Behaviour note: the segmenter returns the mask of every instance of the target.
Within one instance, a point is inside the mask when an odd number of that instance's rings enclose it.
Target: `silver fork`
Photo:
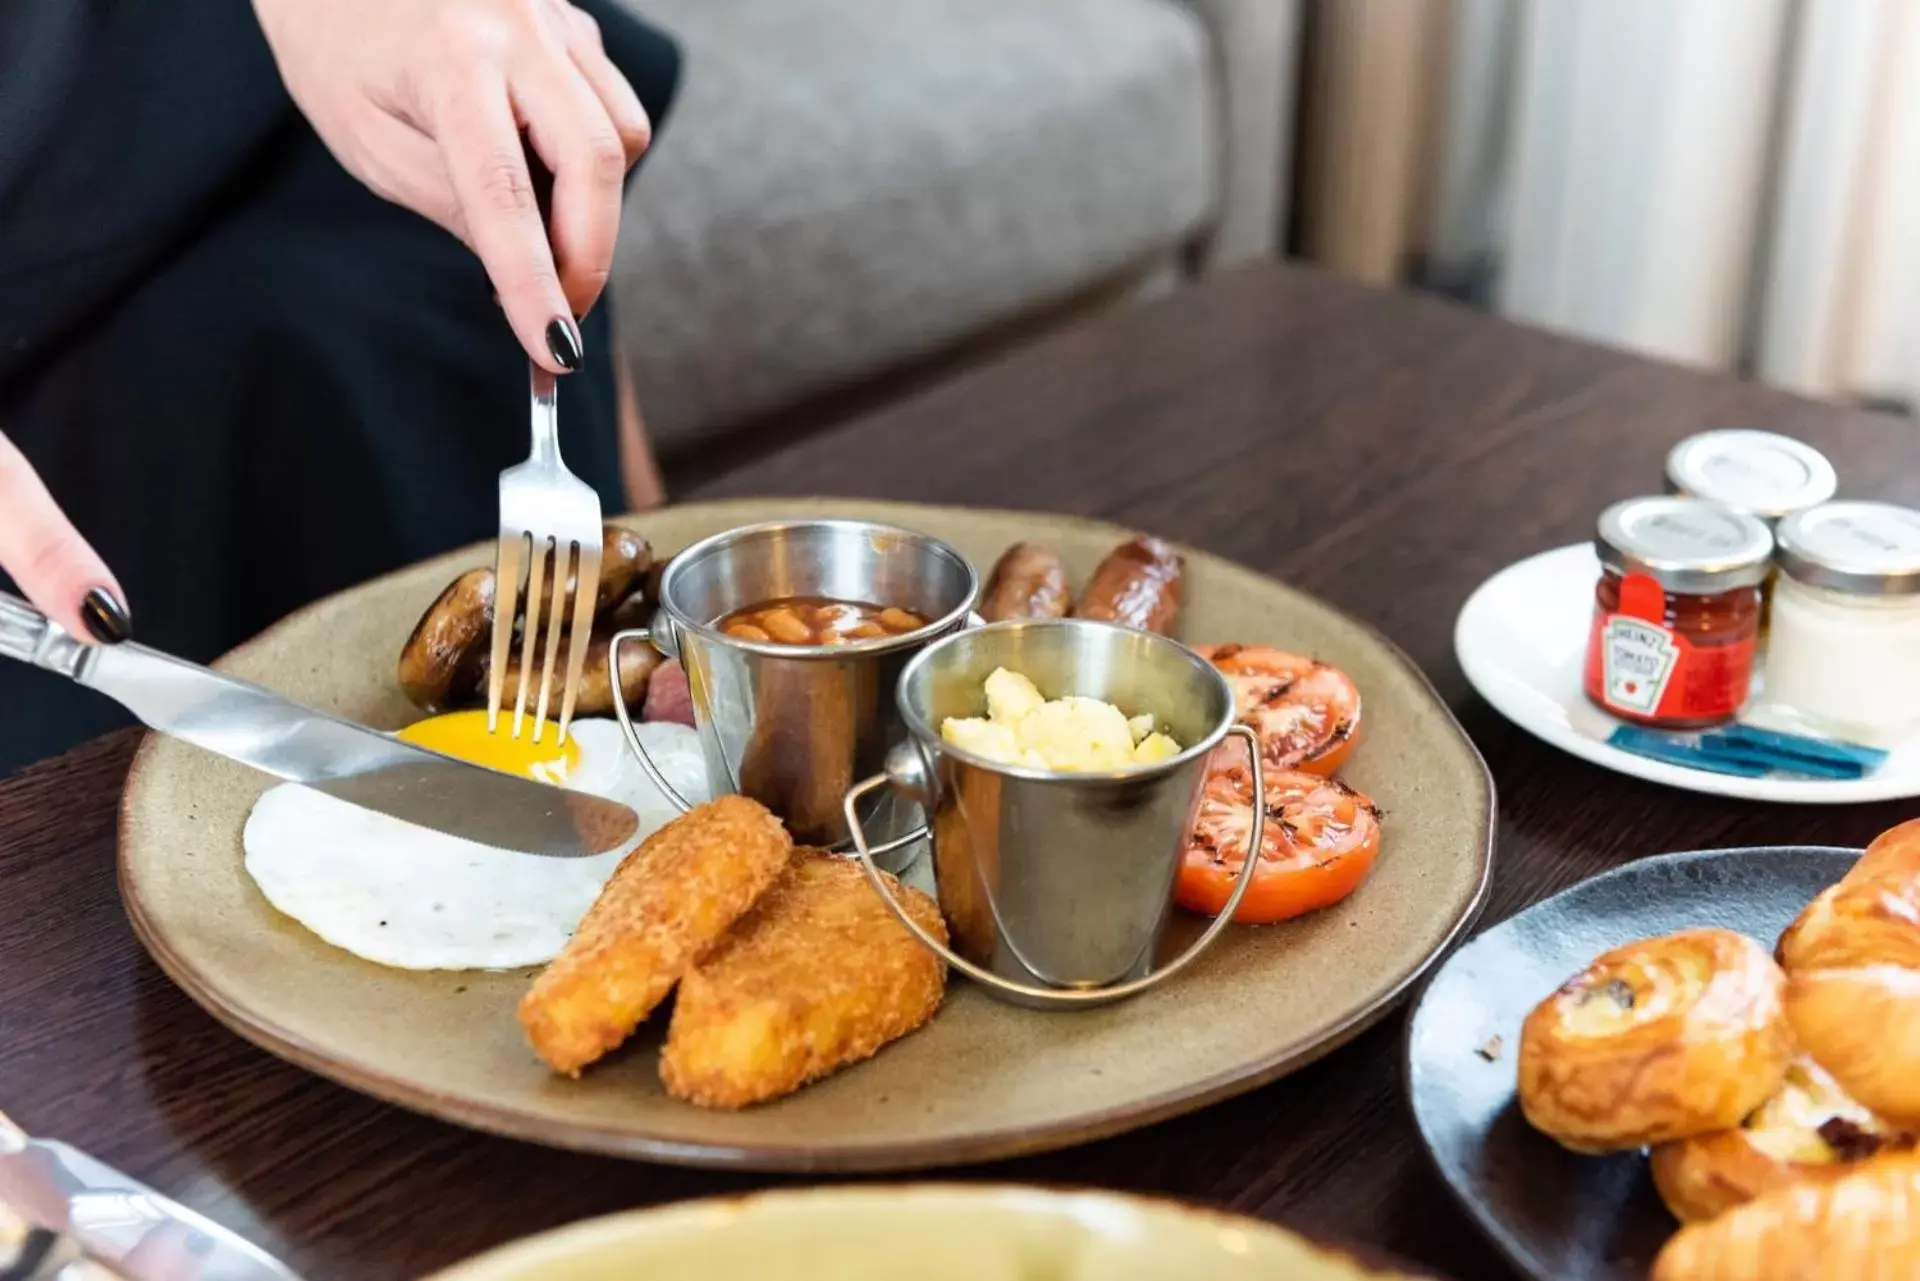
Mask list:
[[[538,743],[544,731],[562,632],[571,605],[572,624],[560,704],[559,741],[565,743],[576,700],[595,612],[602,543],[602,515],[598,492],[574,476],[562,462],[558,437],[555,375],[530,362],[532,401],[532,448],[528,461],[502,471],[499,486],[500,525],[496,569],[496,596],[488,695],[488,732],[497,732],[505,678],[523,586],[525,603],[520,672],[512,734],[521,737],[538,634],[541,629],[545,575],[552,572],[551,596],[544,618],[546,636],[533,735]]]

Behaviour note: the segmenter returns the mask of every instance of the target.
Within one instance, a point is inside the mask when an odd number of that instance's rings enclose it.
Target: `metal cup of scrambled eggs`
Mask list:
[[[886,771],[853,786],[846,800],[850,813],[873,792],[889,788],[923,805],[930,817],[935,878],[953,945],[916,935],[1000,999],[1046,1009],[1089,1004],[1134,994],[1175,971],[1210,941],[1220,919],[1186,954],[1155,969],[1156,947],[1172,908],[1172,891],[1208,757],[1235,725],[1234,697],[1223,675],[1194,652],[1166,637],[1108,623],[1070,619],[1006,622],[960,631],[933,643],[906,666],[896,697],[908,739],[887,756]]]

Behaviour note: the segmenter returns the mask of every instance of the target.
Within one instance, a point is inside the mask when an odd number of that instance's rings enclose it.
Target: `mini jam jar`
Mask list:
[[[1701,499],[1666,495],[1628,500],[1609,507],[1600,517],[1594,546],[1601,562],[1582,684],[1589,699],[1610,714],[1640,725],[1670,729],[1707,727],[1732,720],[1747,702],[1752,688],[1761,610],[1760,586],[1768,574],[1775,541],[1767,526],[1756,516]]]
[[[1767,701],[1780,703],[1835,734],[1871,742],[1892,740],[1909,727],[1920,726],[1920,511],[1878,502],[1832,502],[1784,519],[1778,528],[1777,579],[1766,671]]]
[[[1836,470],[1825,456],[1803,442],[1770,432],[1746,429],[1729,429],[1703,432],[1680,441],[1668,454],[1665,467],[1668,493],[1705,499],[1754,515],[1771,525],[1782,518],[1832,500],[1837,488]]]

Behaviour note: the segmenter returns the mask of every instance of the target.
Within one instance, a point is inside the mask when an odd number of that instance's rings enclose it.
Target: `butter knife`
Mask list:
[[[473,765],[287,699],[265,688],[131,642],[114,645],[81,644],[25,601],[0,591],[0,654],[67,677],[118,701],[151,728],[272,775],[410,823],[502,849],[555,857],[584,857],[608,852],[627,842],[639,828],[636,813],[624,804]]]
[[[227,1229],[67,1145],[32,1139],[0,1112],[0,1201],[44,1232],[61,1239],[48,1244],[47,1253],[62,1251],[66,1241],[128,1281],[299,1281],[295,1273],[263,1251]],[[70,1264],[54,1277],[88,1275]]]

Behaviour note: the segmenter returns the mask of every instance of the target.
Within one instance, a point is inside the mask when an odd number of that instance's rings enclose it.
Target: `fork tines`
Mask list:
[[[563,630],[569,633],[567,660],[561,683],[558,741],[565,742],[574,711],[594,617],[601,556],[601,542],[534,537],[525,530],[502,530],[498,546],[495,609],[488,688],[488,732],[497,731],[507,666],[511,656],[516,620],[521,630],[520,671],[511,736],[518,739],[523,732],[538,637],[544,626],[545,641],[535,713],[534,742],[540,742],[546,725]],[[519,618],[521,600],[525,602],[524,618]]]

